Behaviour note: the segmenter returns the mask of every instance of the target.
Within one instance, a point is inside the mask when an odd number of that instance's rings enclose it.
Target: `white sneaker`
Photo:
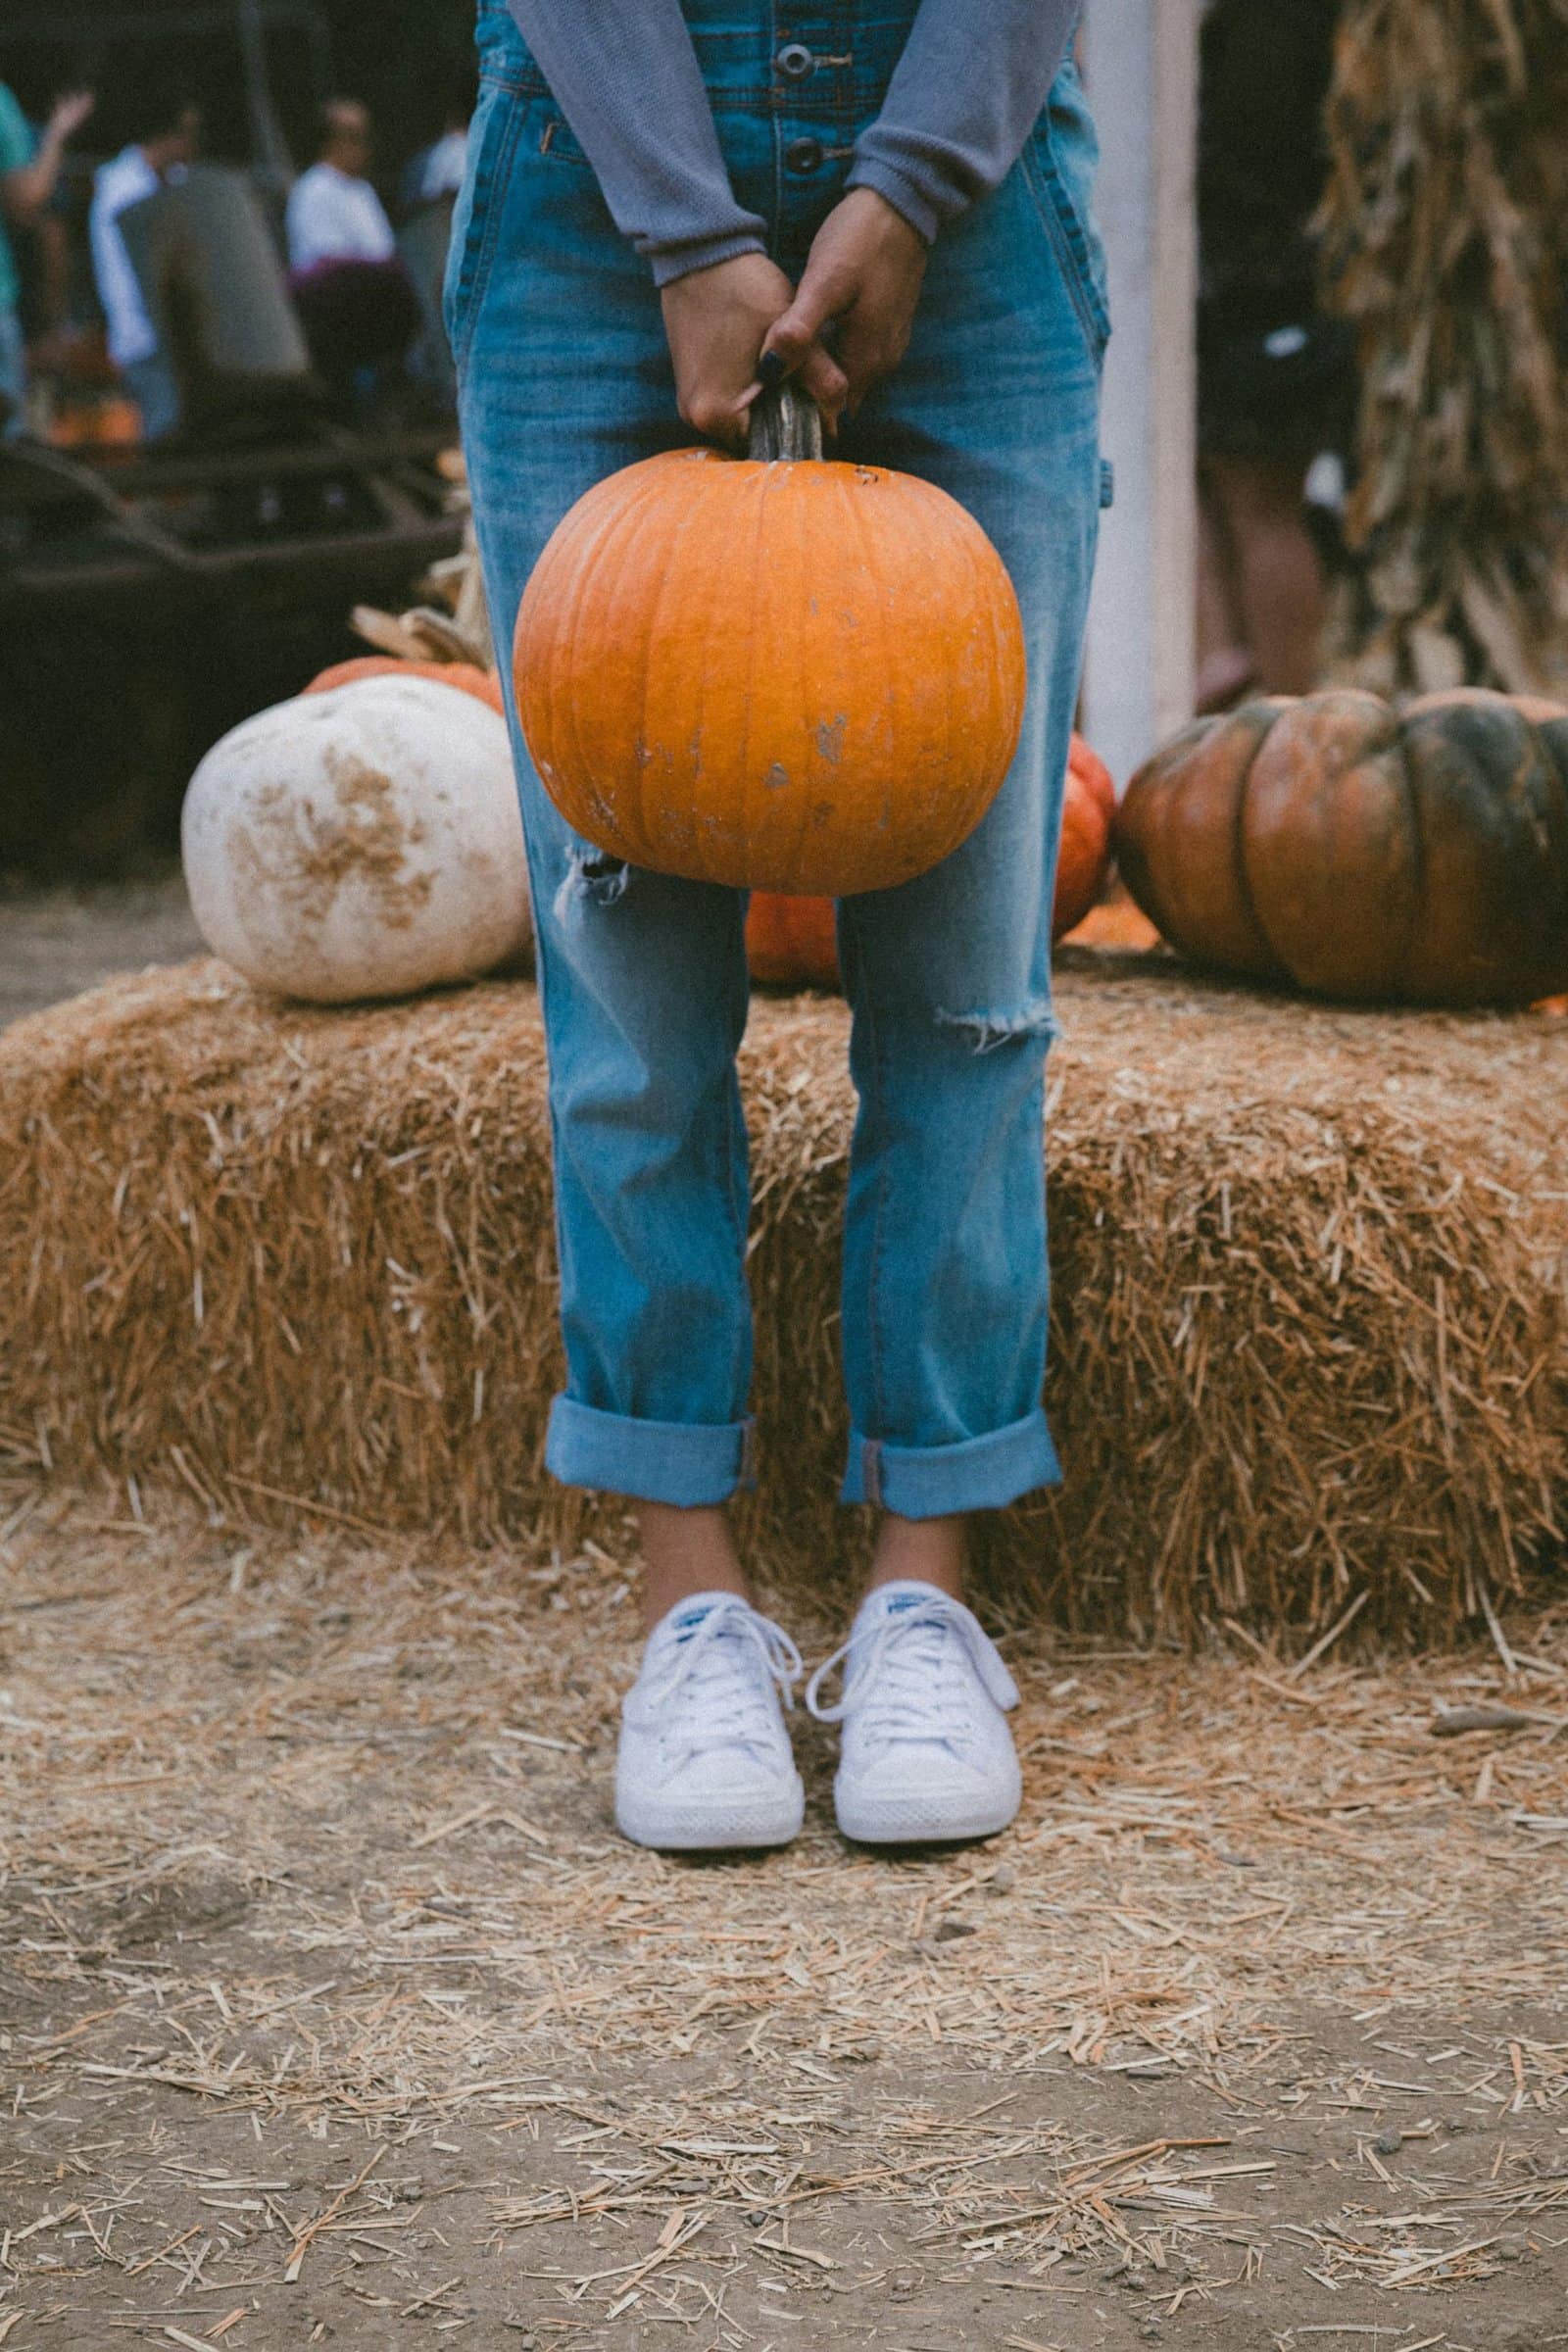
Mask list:
[[[648,1638],[639,1678],[623,1701],[614,1813],[622,1835],[640,1844],[672,1851],[775,1846],[791,1841],[803,1826],[804,1792],[780,1708],[780,1697],[793,1708],[793,1687],[804,1669],[799,1649],[782,1630],[735,1594],[711,1592],[681,1602],[668,1612]]]
[[[863,1601],[847,1643],[811,1677],[806,1704],[818,1721],[843,1723],[842,1756],[835,1784],[836,1818],[843,1835],[861,1843],[892,1844],[988,1837],[1014,1819],[1021,1796],[1019,1766],[1004,1712],[1019,1703],[1016,1687],[995,1646],[969,1610],[931,1585],[910,1580],[878,1588]],[[844,1695],[834,1707],[820,1703],[821,1685],[845,1660]]]

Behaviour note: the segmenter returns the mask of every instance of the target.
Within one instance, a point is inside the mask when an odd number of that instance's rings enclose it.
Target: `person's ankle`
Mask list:
[[[646,1503],[639,1506],[638,1519],[644,1565],[644,1629],[651,1632],[676,1605],[701,1593],[716,1592],[732,1592],[749,1601],[752,1597],[749,1582],[734,1545],[723,1506],[691,1508]]]
[[[966,1522],[961,1516],[912,1521],[888,1512],[879,1530],[867,1591],[874,1591],[889,1584],[907,1581],[925,1583],[960,1601],[964,1599],[966,1573]]]

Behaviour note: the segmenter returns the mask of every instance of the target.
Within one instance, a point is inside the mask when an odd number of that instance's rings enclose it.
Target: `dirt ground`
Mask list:
[[[479,2347],[938,2347],[1416,2350],[1568,2343],[1567,1615],[1507,1627],[1515,1673],[1493,1651],[1431,1663],[1290,1665],[1250,1648],[1195,1660],[1007,1641],[1022,1686],[1026,1802],[1017,1828],[986,1847],[880,1859],[845,1848],[831,1826],[827,1739],[802,1730],[810,1824],[789,1854],[682,1865],[622,1847],[609,1818],[615,1699],[636,1656],[636,1601],[619,1561],[439,1553],[322,1522],[248,1532],[134,1494],[74,1501],[19,1472],[0,1512],[0,2344],[412,2345],[447,2335]],[[1504,1701],[1514,1726],[1433,1735],[1438,1710]]]
[[[183,959],[205,951],[191,916],[177,863],[153,866],[136,879],[87,888],[29,889],[0,877],[0,1026],[121,973]]]
[[[1110,2352],[1159,2342],[1212,2352],[1517,2352],[1568,2341],[1568,1610],[1504,1628],[1508,1647],[1435,1661],[1290,1663],[1248,1645],[1194,1660],[1011,1638],[1027,1798],[1016,1829],[985,1847],[880,1859],[846,1848],[831,1827],[828,1740],[803,1726],[809,1827],[789,1854],[682,1865],[622,1847],[609,1817],[616,1699],[637,1654],[634,1569],[597,1547],[569,1560],[438,1550],[283,1508],[272,1530],[227,1524],[165,1496],[62,1494],[30,1465],[27,1434],[0,1431],[0,2346],[247,2346],[463,2344],[563,2352],[862,2345],[884,2352]],[[196,950],[176,874],[102,892],[0,900],[0,1023],[107,976]]]

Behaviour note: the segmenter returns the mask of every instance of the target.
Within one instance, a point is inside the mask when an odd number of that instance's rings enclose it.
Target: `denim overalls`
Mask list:
[[[1044,1065],[1051,1035],[1050,928],[1061,794],[1101,501],[1098,375],[1107,329],[1102,264],[1089,210],[1097,142],[1070,65],[1008,178],[934,246],[909,351],[897,373],[844,429],[839,452],[932,479],[977,515],[1006,562],[1022,606],[1031,680],[1019,750],[1001,795],[976,832],[935,871],[904,887],[840,903],[839,933],[858,1099],[843,1258],[843,1358],[854,1431],[842,1496],[920,1518],[1000,1505],[1060,1476],[1041,1404],[1048,1318],[1043,1129]],[[750,1476],[747,1144],[733,1060],[749,1006],[742,893],[612,865],[568,831],[534,774],[514,713],[513,735],[530,866],[549,1054],[567,1392],[553,1407],[546,1459],[564,1481],[683,1506],[720,1502]],[[511,636],[523,585],[548,536],[576,497],[609,471],[692,438],[677,416],[659,302],[647,266],[615,230],[588,165],[501,0],[480,0],[481,93],[454,232],[447,300],[478,534],[509,704]],[[793,277],[842,187],[857,131],[876,114],[917,0],[684,0],[736,198],[766,220],[770,252]]]

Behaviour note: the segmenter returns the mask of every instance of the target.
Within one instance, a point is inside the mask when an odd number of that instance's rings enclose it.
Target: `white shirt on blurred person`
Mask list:
[[[159,343],[118,220],[122,212],[155,193],[164,182],[140,144],[130,144],[96,172],[89,214],[89,232],[96,285],[106,322],[109,357],[122,369],[156,355]]]
[[[467,133],[466,127],[455,127],[448,130],[428,148],[423,159],[417,194],[420,202],[431,203],[447,195],[456,195],[462,187],[466,163]]]
[[[286,227],[290,268],[300,273],[324,263],[349,261],[380,263],[393,259],[396,249],[394,232],[378,195],[368,179],[352,176],[324,158],[307,170],[293,185],[286,206]]]

